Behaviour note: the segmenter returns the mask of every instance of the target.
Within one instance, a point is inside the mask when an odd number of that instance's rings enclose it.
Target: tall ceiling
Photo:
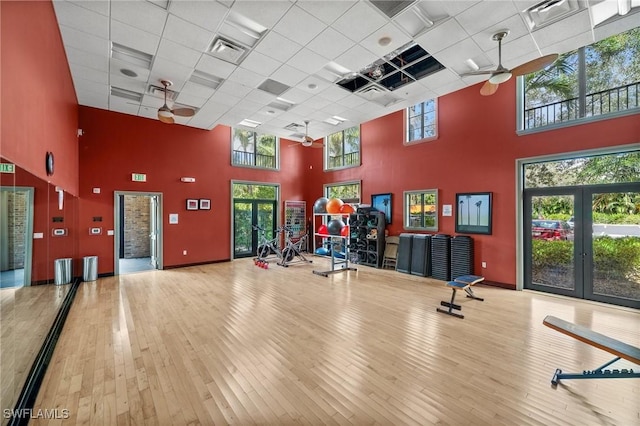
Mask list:
[[[293,139],[304,137],[304,121],[309,119],[308,132],[315,139],[409,106],[486,80],[488,76],[460,77],[476,65],[482,70],[498,66],[498,48],[492,37],[499,30],[509,30],[502,47],[502,64],[509,69],[549,53],[563,53],[638,26],[640,0],[607,0],[603,1],[549,0],[540,5],[540,0],[359,1],[345,0],[318,1],[314,0],[199,0],[53,0],[79,104],[157,120],[157,112],[164,102],[161,80],[171,80],[169,107],[193,107],[197,112],[191,117],[176,117],[176,123],[209,130],[219,124],[250,129]]]

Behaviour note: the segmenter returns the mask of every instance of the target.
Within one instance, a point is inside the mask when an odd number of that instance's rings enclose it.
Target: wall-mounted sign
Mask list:
[[[442,208],[442,215],[445,216],[452,216],[452,205],[443,205]]]
[[[146,174],[138,173],[132,173],[132,181],[137,182],[146,182]]]
[[[169,214],[169,224],[178,224],[178,214]]]
[[[0,173],[9,173],[14,174],[15,172],[15,165],[11,163],[0,163]]]

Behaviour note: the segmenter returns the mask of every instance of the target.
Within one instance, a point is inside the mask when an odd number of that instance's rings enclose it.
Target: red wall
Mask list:
[[[1,1],[0,5],[1,11],[1,58],[2,70],[0,102],[3,106],[1,113],[0,154],[6,159],[21,166],[25,170],[62,188],[76,196],[78,192],[78,155],[77,146],[78,108],[74,89],[52,4],[48,1]],[[51,177],[45,176],[45,153],[52,150],[55,157],[55,174]]]
[[[231,246],[231,207],[230,180],[244,180],[281,184],[281,200],[301,200],[303,195],[302,185],[299,177],[302,151],[290,146],[290,141],[281,140],[281,172],[231,166],[230,127],[220,126],[210,131],[175,125],[167,125],[154,120],[85,107],[80,107],[80,124],[85,133],[80,139],[80,173],[79,242],[80,256],[99,255],[99,273],[113,272],[113,236],[108,236],[106,231],[114,227],[114,191],[163,192],[164,267],[230,259]],[[208,211],[186,211],[186,198],[211,198],[212,209]],[[91,219],[96,216],[102,216],[103,234],[98,236],[89,235],[88,229],[96,225]],[[132,182],[131,173],[143,173],[147,175],[147,182]],[[168,218],[169,213],[179,213],[178,225],[169,225]],[[195,177],[196,183],[184,183],[179,180],[184,176]],[[100,188],[100,194],[93,193],[93,188]]]
[[[521,136],[516,136],[515,81],[502,84],[495,96],[485,97],[480,95],[478,85],[438,98],[439,138],[435,141],[409,146],[403,146],[404,119],[401,111],[361,124],[362,166],[334,172],[322,172],[322,152],[310,152],[306,162],[313,168],[307,171],[305,196],[311,203],[322,195],[322,184],[353,180],[362,180],[362,201],[368,203],[374,193],[393,193],[393,216],[389,231],[393,236],[403,232],[403,191],[438,188],[439,205],[451,204],[455,213],[455,193],[493,191],[492,235],[473,235],[475,254],[474,269],[488,280],[515,286],[516,278],[516,208],[515,165],[516,159],[555,153],[568,152],[640,142],[640,120],[637,115]],[[455,235],[454,216],[443,218],[440,206],[439,217],[439,233]],[[481,269],[481,261],[487,262],[487,269]]]

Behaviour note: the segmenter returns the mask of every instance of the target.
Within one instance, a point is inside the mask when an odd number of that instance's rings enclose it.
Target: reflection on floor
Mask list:
[[[151,270],[157,269],[151,264],[151,257],[145,257],[141,258],[119,259],[119,274],[125,274],[135,272]]]
[[[13,270],[9,270],[0,272],[0,288],[19,287],[23,287],[24,275],[24,269],[17,269]]]

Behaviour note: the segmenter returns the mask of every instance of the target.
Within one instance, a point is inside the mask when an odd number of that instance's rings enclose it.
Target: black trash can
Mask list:
[[[87,282],[90,281],[97,281],[98,260],[98,256],[85,256],[83,259],[83,281]]]

